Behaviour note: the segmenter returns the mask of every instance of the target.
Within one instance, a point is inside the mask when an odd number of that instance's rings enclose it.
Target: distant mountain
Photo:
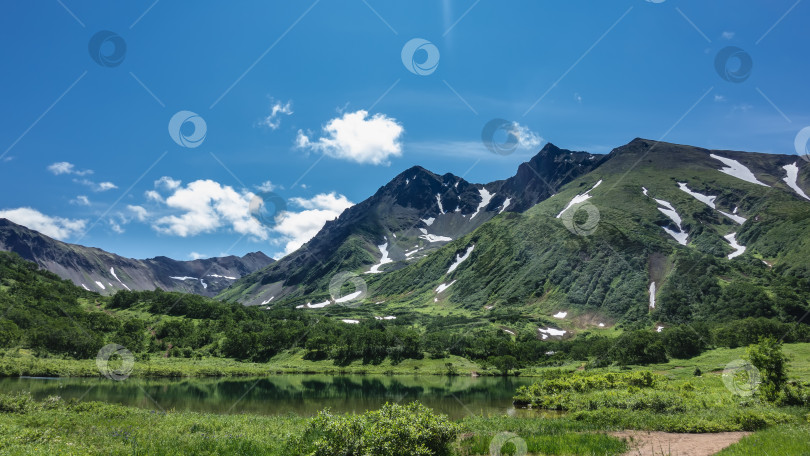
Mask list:
[[[335,274],[344,271],[363,273],[381,273],[395,270],[416,262],[448,243],[471,232],[500,213],[526,210],[554,194],[565,184],[597,167],[605,156],[564,150],[548,143],[534,158],[520,166],[516,175],[508,179],[485,184],[474,184],[452,174],[438,175],[417,166],[404,171],[366,200],[346,210],[335,220],[326,223],[322,230],[303,247],[266,268],[239,281],[220,296],[225,299],[238,301],[248,305],[265,304],[285,297],[302,296],[324,289]]]
[[[528,318],[552,335],[561,327],[568,331],[607,327],[618,322],[664,325],[689,321],[764,316],[799,320],[810,308],[810,165],[798,156],[715,150],[637,139],[605,156],[565,151],[550,145],[509,180],[483,185],[470,184],[452,175],[437,176],[420,168],[412,168],[325,227],[307,247],[276,264],[241,279],[221,295],[253,303],[266,303],[265,289],[282,296],[274,305],[334,304],[327,289],[330,276],[345,271],[361,274],[369,289],[356,313],[358,317],[369,311],[381,316],[398,310],[511,319]],[[453,240],[428,242],[429,236],[445,236]],[[392,262],[379,261],[382,250]],[[381,274],[363,274],[375,267]]]
[[[15,252],[24,259],[34,262],[43,268],[88,290],[108,295],[122,289],[137,290],[151,290],[158,288],[170,291],[181,291],[213,297],[241,277],[271,264],[274,260],[259,252],[250,253],[242,257],[233,256],[185,261],[179,261],[164,257],[141,260],[126,258],[99,249],[61,242],[5,219],[0,219],[0,250]]]

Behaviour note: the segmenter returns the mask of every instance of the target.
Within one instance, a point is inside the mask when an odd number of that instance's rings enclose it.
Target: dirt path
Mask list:
[[[751,433],[747,432],[729,432],[705,434],[674,433],[639,431],[622,431],[610,433],[610,435],[628,440],[630,449],[624,456],[659,456],[663,455],[682,456],[707,456],[712,455],[738,441]]]

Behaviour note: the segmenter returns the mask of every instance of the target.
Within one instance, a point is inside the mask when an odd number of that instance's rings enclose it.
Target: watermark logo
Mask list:
[[[759,370],[749,362],[741,359],[737,359],[727,364],[722,374],[722,379],[724,384],[727,389],[736,395],[744,397],[749,397],[753,395],[759,387],[761,375]]]
[[[808,126],[799,131],[795,139],[794,144],[796,152],[803,160],[810,162],[810,148],[807,146],[810,146],[810,126]]]
[[[526,442],[516,434],[511,432],[503,432],[496,435],[492,440],[490,444],[489,451],[490,456],[512,455],[517,456],[527,456],[528,450]]]
[[[520,143],[520,138],[514,122],[503,119],[497,118],[488,122],[484,127],[481,135],[483,144],[492,153],[500,155],[508,155],[514,152],[518,147]],[[503,135],[502,140],[497,139],[499,135]]]
[[[125,40],[120,36],[112,31],[102,30],[93,35],[88,44],[88,49],[91,57],[98,65],[111,68],[119,66],[124,60],[126,54],[127,48]]]
[[[424,76],[430,75],[437,69],[440,57],[439,50],[434,44],[427,40],[420,38],[414,38],[407,42],[403,47],[401,53],[402,61],[407,70],[414,74]]]
[[[741,83],[747,80],[751,73],[753,66],[753,61],[750,55],[745,50],[731,45],[720,50],[715,58],[715,69],[722,79],[734,83]]]
[[[342,272],[337,274],[331,279],[328,290],[331,298],[336,304],[348,307],[356,307],[360,305],[367,295],[367,284],[361,277],[354,273],[350,272]],[[348,282],[353,285],[355,291],[345,295],[341,295],[342,286]]]
[[[590,203],[586,202],[576,204],[569,208],[561,214],[560,218],[565,227],[572,233],[579,236],[591,236],[596,230],[600,221],[600,212],[597,207]],[[581,217],[576,215],[580,212],[584,212],[586,217],[583,221]]]
[[[116,344],[108,344],[99,351],[96,358],[96,364],[101,374],[110,380],[121,381],[127,379],[130,375],[134,366],[134,357],[132,353],[123,346]]]
[[[254,195],[249,204],[249,209],[251,217],[267,228],[273,228],[277,223],[277,219],[282,213],[286,211],[287,207],[285,199],[273,192],[263,192]]]
[[[207,126],[205,120],[200,116],[194,112],[182,110],[178,112],[171,117],[168,126],[168,130],[171,137],[178,145],[187,148],[195,148],[201,145],[206,136],[207,130]]]

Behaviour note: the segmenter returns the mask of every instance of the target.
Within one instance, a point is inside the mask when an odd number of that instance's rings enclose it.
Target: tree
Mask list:
[[[747,350],[747,355],[752,365],[760,371],[762,380],[760,388],[760,392],[766,400],[772,401],[776,399],[779,393],[783,388],[787,380],[788,358],[782,351],[782,343],[772,337],[765,337],[760,339],[758,344],[749,346]]]
[[[502,356],[497,356],[490,359],[490,361],[503,376],[508,375],[509,371],[514,369],[518,367],[518,363],[515,357],[510,355],[506,355]]]

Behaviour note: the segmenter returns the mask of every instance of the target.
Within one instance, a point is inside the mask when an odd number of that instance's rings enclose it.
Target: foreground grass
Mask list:
[[[226,358],[210,358],[198,359],[151,357],[147,359],[136,360],[130,376],[147,378],[166,377],[251,377],[281,374],[375,374],[398,375],[470,375],[474,372],[480,375],[496,375],[498,372],[481,369],[475,362],[454,355],[444,359],[436,360],[426,358],[421,360],[407,359],[395,365],[387,359],[378,365],[366,364],[356,361],[346,366],[336,366],[331,360],[319,361],[309,361],[302,358],[304,350],[295,350],[278,355],[267,363],[242,362]],[[0,356],[0,377],[32,376],[41,377],[101,377],[95,359],[81,360],[36,357],[31,352],[21,351]]]
[[[766,429],[744,438],[717,454],[721,456],[746,456],[756,454],[774,456],[810,455],[810,425],[798,425],[794,424],[777,426]]]
[[[193,454],[214,455],[248,454],[287,455],[301,454],[301,448],[308,446],[306,440],[311,433],[311,419],[292,416],[221,415],[183,412],[158,413],[136,408],[93,402],[66,402],[55,397],[36,403],[25,395],[0,397],[0,454],[59,454],[122,455],[126,454],[181,455]],[[594,426],[563,419],[522,419],[502,417],[471,417],[455,423],[459,438],[452,445],[452,455],[489,455],[492,441],[507,432],[513,432],[507,437],[524,442],[531,454],[569,455],[579,454],[606,455],[621,455],[627,448],[624,441],[594,432]],[[328,452],[317,453],[323,455],[338,454]],[[502,449],[507,455],[508,443]]]

